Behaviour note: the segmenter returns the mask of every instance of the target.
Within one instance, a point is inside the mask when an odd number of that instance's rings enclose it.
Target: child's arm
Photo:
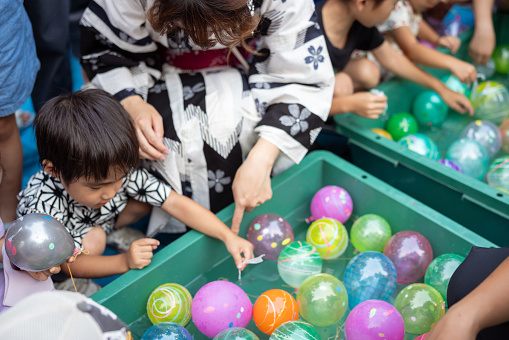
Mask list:
[[[386,106],[387,97],[373,94],[369,92],[358,92],[350,95],[339,97],[334,97],[331,104],[330,115],[342,114],[345,113],[352,112],[362,117],[370,119],[377,119],[383,112]]]
[[[395,41],[400,47],[405,55],[413,62],[429,67],[450,70],[462,83],[470,83],[475,81],[477,73],[474,66],[449,55],[437,51],[419,43],[415,37],[407,26],[402,26],[388,33],[393,37]]]
[[[458,50],[461,44],[461,40],[456,37],[448,35],[440,37],[437,33],[425,20],[421,20],[417,37],[422,40],[426,41],[436,46],[444,47],[449,48],[452,54],[455,54]]]
[[[482,329],[509,321],[509,289],[507,284],[509,281],[509,257],[499,265],[481,284],[465,297],[449,309],[444,316],[432,329],[426,340],[474,340]]]
[[[490,59],[490,58],[495,47],[496,40],[492,17],[492,12],[495,0],[472,0],[472,4],[475,18],[475,24],[474,33],[469,46],[469,52],[475,64],[486,65]]]
[[[473,108],[469,100],[463,95],[450,90],[439,80],[419,68],[406,57],[396,51],[385,41],[381,46],[372,51],[374,55],[383,67],[403,78],[410,80],[436,92],[444,101],[449,107],[459,112],[463,113],[467,112],[471,115],[473,115]]]
[[[182,195],[172,192],[163,204],[161,208],[178,220],[184,223],[190,227],[202,233],[220,240],[224,242],[228,250],[233,257],[238,268],[242,269],[246,266],[241,264],[244,260],[253,258],[253,245],[249,242],[233,233],[221,220],[211,212],[192,200]]]

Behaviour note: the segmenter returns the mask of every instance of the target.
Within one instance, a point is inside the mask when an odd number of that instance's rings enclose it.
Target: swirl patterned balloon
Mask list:
[[[193,340],[193,339],[189,332],[182,326],[176,323],[170,322],[162,322],[152,326],[145,332],[141,338],[141,340]]]
[[[457,164],[463,171],[467,175],[482,181],[489,164],[489,158],[486,150],[477,141],[466,138],[462,138],[457,140],[451,144],[447,152],[446,158]]]
[[[316,248],[322,259],[335,259],[344,253],[348,246],[348,242],[349,240],[347,231],[343,224],[332,218],[322,218],[312,223],[308,229],[306,236],[306,242],[307,242]]]
[[[186,288],[178,284],[172,283],[168,283],[158,287],[151,293],[146,306],[148,317],[153,324],[157,324],[163,322],[173,322],[185,326],[189,321],[191,317],[191,312],[192,296]]]
[[[350,238],[353,245],[359,252],[372,251],[383,252],[385,245],[392,235],[391,227],[385,219],[378,215],[372,214],[366,214],[357,219],[353,224],[350,233]]]
[[[397,277],[396,268],[389,258],[383,254],[375,251],[366,251],[355,256],[348,264],[345,271],[344,280],[344,284],[348,295],[349,307],[352,309],[359,304],[365,301],[374,299],[388,301],[394,292],[396,287]]]
[[[509,156],[504,156],[494,160],[490,166],[486,177],[489,185],[499,190],[509,194]]]
[[[281,289],[272,289],[261,294],[256,301],[253,308],[253,319],[256,325],[263,333],[270,334],[280,325],[288,321],[292,321],[298,319],[299,312],[297,303],[291,294]]]
[[[225,330],[221,332],[213,338],[215,339],[213,340],[259,340],[258,335],[257,337],[254,333],[247,329],[243,328],[236,327],[232,327]]]
[[[491,157],[498,153],[501,147],[502,143],[502,137],[498,127],[494,124],[489,121],[476,120],[465,127],[460,136],[460,138],[467,138],[472,139],[478,142],[483,146],[488,153],[488,156]]]
[[[63,263],[71,256],[73,255],[76,249],[73,238],[62,224],[52,217],[45,214],[37,213],[33,213],[25,215],[14,221],[8,230],[5,236],[5,248],[7,255],[12,263],[21,269],[34,272],[43,271]]]
[[[462,169],[454,162],[450,160],[446,159],[440,159],[438,162],[443,165],[456,171],[463,173]]]
[[[438,147],[435,142],[425,135],[417,133],[407,135],[399,140],[398,143],[404,146],[408,149],[423,156],[427,157],[434,160],[439,160],[441,156]]]
[[[312,219],[315,220],[325,217],[333,218],[343,223],[348,220],[352,213],[353,207],[353,202],[348,192],[344,189],[340,187],[331,185],[321,188],[314,196],[311,203],[311,209]]]
[[[466,259],[460,255],[454,254],[444,254],[435,258],[427,268],[424,280],[425,284],[429,285],[436,289],[441,295],[445,302],[447,298],[447,290],[449,282],[452,276],[461,263]]]
[[[315,328],[311,325],[307,323],[299,321],[289,321],[279,326],[272,334],[269,339],[270,340],[320,340],[321,338],[319,334]]]
[[[248,240],[253,244],[255,254],[260,255],[265,254],[264,260],[277,260],[280,253],[285,246],[294,241],[294,236],[292,228],[288,222],[282,217],[276,214],[267,213],[256,217],[251,223],[248,229],[247,236]]]
[[[378,300],[369,300],[361,303],[354,308],[349,314],[345,323],[345,331],[346,339],[351,340],[378,340],[382,339],[389,340],[403,340],[405,336],[405,327],[403,319],[400,313],[394,306],[387,302]]]
[[[290,244],[283,249],[278,259],[278,265],[277,265],[279,274],[285,283],[297,289],[303,281],[309,276],[315,274],[320,273],[322,269],[322,259],[315,247],[306,242],[297,241]]]
[[[442,82],[446,85],[446,87],[455,92],[462,93],[460,94],[465,94],[465,93],[467,89],[467,85],[462,83],[458,78],[451,74],[442,78],[441,77]]]
[[[479,84],[477,88],[474,89],[471,94],[471,99],[474,110],[474,115],[477,119],[488,120],[496,124],[500,124],[503,120],[509,116],[509,93],[505,86],[500,83],[493,81],[486,81]]]
[[[402,315],[405,325],[406,332],[413,334],[422,334],[430,331],[433,325],[436,324],[445,313],[445,303],[438,291],[429,285],[417,283],[418,284],[412,284],[404,288],[396,297],[394,305]]]
[[[385,247],[383,253],[395,264],[397,275],[397,283],[408,284],[416,281],[422,278],[425,274],[427,268],[433,259],[433,252],[430,243],[424,236],[417,232],[411,231],[402,231],[395,234],[390,238]]]

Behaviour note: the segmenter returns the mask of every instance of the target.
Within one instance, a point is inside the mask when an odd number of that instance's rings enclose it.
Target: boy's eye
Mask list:
[[[96,187],[90,186],[89,188],[92,190],[98,190],[102,187]]]

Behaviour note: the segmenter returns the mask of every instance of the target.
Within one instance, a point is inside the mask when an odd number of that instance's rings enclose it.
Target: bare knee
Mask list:
[[[358,61],[358,64],[356,70],[356,76],[354,82],[354,86],[355,90],[367,90],[371,89],[375,87],[379,84],[380,76],[380,70],[378,66],[373,62],[365,58]]]
[[[340,72],[335,75],[335,83],[333,96],[334,98],[347,96],[353,94],[354,90],[354,85],[352,80],[350,76],[344,72]]]
[[[100,227],[97,226],[93,228],[87,233],[86,233],[82,239],[82,243],[83,249],[88,251],[90,255],[103,255],[106,245],[106,234],[104,230]]]
[[[118,216],[117,221],[115,225],[115,229],[126,226],[132,224],[136,222],[150,213],[152,206],[145,202],[141,202],[130,198],[126,206]]]

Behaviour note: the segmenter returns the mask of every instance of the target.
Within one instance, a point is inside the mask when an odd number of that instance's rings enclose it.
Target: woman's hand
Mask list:
[[[271,143],[261,138],[260,138],[236,173],[232,186],[233,195],[235,203],[235,209],[233,217],[231,230],[236,234],[238,234],[244,211],[250,211],[257,206],[272,198],[271,180],[270,176],[275,159],[279,153],[279,149]]]
[[[121,103],[126,110],[131,116],[135,124],[137,136],[140,146],[140,158],[143,158],[153,160],[164,160],[164,155],[169,153],[169,151],[162,141],[164,134],[164,130],[162,117],[154,107],[146,102],[138,95],[134,95],[123,99]]]
[[[351,111],[359,116],[370,119],[377,119],[379,115],[383,113],[386,107],[387,103],[387,96],[381,96],[377,95],[367,92],[357,92],[350,96],[349,102],[350,100]]]
[[[230,232],[230,235],[226,238],[224,242],[226,247],[228,251],[232,256],[238,269],[243,270],[246,266],[246,264],[243,264],[243,261],[248,260],[254,258],[253,249],[253,245],[248,241]]]
[[[467,97],[462,94],[455,92],[449,89],[444,85],[443,89],[438,92],[439,95],[446,104],[448,106],[452,109],[458,112],[463,113],[467,113],[472,116],[474,112],[472,105]]]

